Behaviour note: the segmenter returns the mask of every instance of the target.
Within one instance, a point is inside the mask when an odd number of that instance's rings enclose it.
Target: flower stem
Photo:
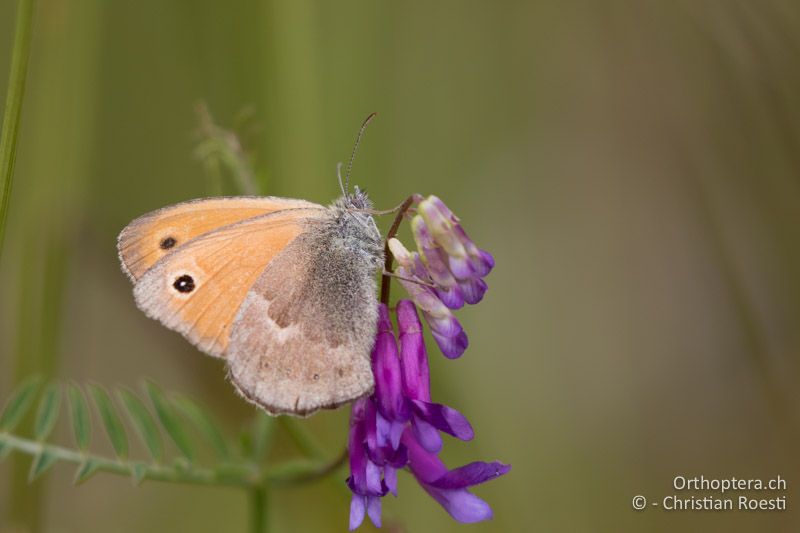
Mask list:
[[[254,488],[248,492],[250,512],[250,531],[253,533],[266,533],[269,529],[269,524],[268,509],[269,497],[268,490],[264,486]]]
[[[345,463],[348,457],[348,449],[345,447],[339,455],[334,459],[315,467],[309,468],[309,461],[286,462],[269,470],[266,477],[273,486],[282,486],[295,485],[310,482],[324,477],[332,473]]]
[[[401,205],[395,218],[385,238],[384,253],[385,259],[384,268],[384,272],[392,272],[394,258],[387,242],[396,235],[404,217],[416,198],[412,195],[407,198]],[[381,281],[380,301],[388,306],[389,305],[391,276],[384,274]]]
[[[22,106],[24,95],[30,49],[32,23],[34,7],[34,0],[19,0],[17,10],[16,27],[12,55],[5,109],[0,137],[0,255],[2,251],[10,194],[11,194],[16,153],[16,147]]]

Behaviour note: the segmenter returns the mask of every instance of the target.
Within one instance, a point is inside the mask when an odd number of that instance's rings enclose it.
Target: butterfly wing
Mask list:
[[[375,265],[362,254],[323,232],[308,232],[298,236],[269,264],[247,295],[234,323],[226,356],[231,380],[245,398],[274,414],[287,413],[306,416],[321,408],[332,408],[368,393],[373,386],[370,356],[376,332],[377,312]]]
[[[181,333],[201,350],[215,356],[222,357],[227,347],[234,318],[248,291],[268,264],[293,240],[305,230],[307,222],[325,212],[323,207],[307,204],[315,207],[305,208],[299,207],[277,210],[206,232],[175,247],[152,264],[143,274],[137,274],[140,265],[149,262],[153,251],[138,256],[132,271],[135,279],[134,294],[137,305],[150,317],[159,320],[166,326]],[[134,250],[144,245],[150,238],[150,245],[165,234],[164,229],[169,227],[170,235],[189,235],[205,228],[202,218],[212,216],[206,209],[199,216],[201,221],[195,222],[185,216],[191,213],[166,213],[167,222],[144,220],[141,224],[140,238],[133,237],[121,239],[132,244],[123,249],[123,257],[134,257]],[[214,213],[215,221],[243,215],[225,212],[225,217]]]
[[[118,250],[123,270],[134,282],[138,279],[159,260],[166,255],[173,252],[194,238],[225,226],[251,218],[286,209],[309,208],[323,209],[322,206],[301,200],[272,197],[221,197],[187,201],[148,213],[131,222],[118,236]]]

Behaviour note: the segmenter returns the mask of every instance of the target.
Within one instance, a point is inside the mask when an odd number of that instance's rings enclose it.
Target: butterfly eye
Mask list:
[[[177,242],[175,238],[169,236],[160,241],[160,248],[166,250],[171,248],[175,246]]]
[[[192,277],[188,275],[183,275],[178,277],[173,284],[173,287],[179,292],[184,293],[188,293],[194,290],[195,286],[194,281]]]

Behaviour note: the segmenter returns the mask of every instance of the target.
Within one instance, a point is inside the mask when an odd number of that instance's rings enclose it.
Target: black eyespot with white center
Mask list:
[[[194,280],[191,276],[187,275],[182,275],[174,281],[173,286],[178,292],[183,293],[188,293],[194,290],[195,286]]]
[[[176,239],[171,236],[167,236],[169,237],[166,237],[160,241],[160,248],[164,250],[167,250],[173,248],[177,243]]]

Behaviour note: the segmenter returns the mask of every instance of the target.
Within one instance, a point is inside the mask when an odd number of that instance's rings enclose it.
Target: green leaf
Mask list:
[[[0,416],[0,431],[12,431],[25,415],[30,407],[41,380],[38,376],[33,376],[23,381],[16,389],[6,404]]]
[[[209,412],[199,404],[193,400],[183,395],[174,395],[174,402],[178,407],[207,438],[220,456],[225,459],[230,458],[230,448],[221,430]]]
[[[145,477],[147,469],[144,464],[139,462],[135,462],[130,465],[131,469],[131,474],[133,482],[137,486],[141,484]]]
[[[88,407],[84,394],[79,387],[73,384],[69,384],[67,389],[73,432],[77,446],[80,450],[85,451],[88,449],[91,433],[91,425]]]
[[[127,438],[124,427],[113,403],[109,395],[106,390],[99,386],[91,383],[88,387],[97,408],[109,439],[118,457],[127,458],[128,446]]]
[[[93,459],[87,458],[81,465],[76,472],[74,480],[74,484],[78,485],[88,480],[97,472],[99,468],[99,464]]]
[[[260,462],[265,459],[271,445],[275,432],[275,418],[267,415],[260,411],[258,411],[253,422],[252,437],[252,457],[256,462]]]
[[[52,383],[46,389],[40,402],[34,427],[34,433],[36,440],[43,441],[49,436],[56,422],[59,413],[61,400],[61,389],[60,385],[56,383]]]
[[[29,473],[29,483],[35,480],[39,477],[56,462],[57,456],[46,448],[45,448],[38,454],[37,454],[31,466]]]
[[[159,421],[177,447],[186,458],[191,460],[193,457],[193,449],[171,406],[158,386],[149,381],[145,383],[146,391],[155,409]]]
[[[158,428],[150,413],[144,403],[133,393],[126,389],[118,389],[117,394],[124,405],[131,421],[140,438],[147,448],[152,458],[157,461],[160,461],[163,455],[163,449]]]

